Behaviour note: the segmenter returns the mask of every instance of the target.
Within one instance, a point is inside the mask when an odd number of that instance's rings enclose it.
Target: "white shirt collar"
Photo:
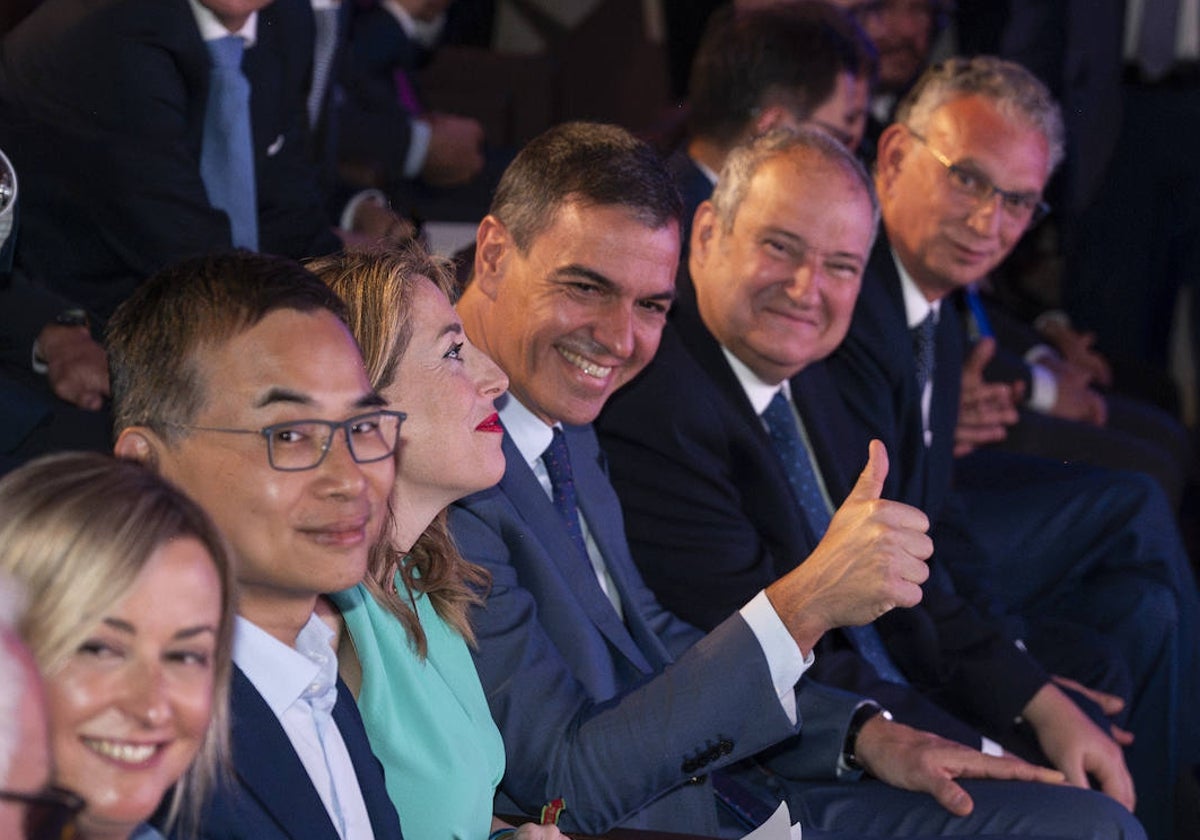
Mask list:
[[[718,173],[715,172],[709,167],[694,157],[689,156],[689,158],[701,173],[715,186],[718,180]]]
[[[236,616],[233,649],[233,660],[254,686],[277,718],[301,697],[310,684],[319,676],[320,666],[293,648],[283,643],[243,617]],[[315,622],[328,629],[314,613],[307,622],[306,629]]]
[[[235,32],[231,32],[219,21],[214,13],[197,0],[188,0],[197,24],[202,39],[206,42],[231,35],[241,36],[245,42],[245,49],[255,46],[257,38],[257,22],[258,12],[252,12],[241,29]]]
[[[891,249],[891,255],[899,275],[906,315],[907,325],[910,329],[915,327],[923,321],[930,312],[934,312],[934,323],[938,322],[940,315],[940,300],[930,303],[919,290],[915,282],[893,249]]]
[[[509,392],[498,401],[498,412],[505,430],[529,466],[533,468],[553,439],[553,429],[562,424],[548,425],[534,414]]]
[[[721,350],[732,369],[739,383],[742,387],[756,414],[761,415],[778,392],[783,391],[786,398],[790,399],[790,389],[787,381],[777,384],[771,384],[766,382],[725,347],[721,345]]]

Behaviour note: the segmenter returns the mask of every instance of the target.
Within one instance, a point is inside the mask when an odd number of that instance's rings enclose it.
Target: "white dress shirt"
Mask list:
[[[280,641],[239,615],[236,619],[232,659],[253,685],[279,721],[324,805],[332,823],[344,840],[373,840],[373,832],[352,761],[337,727],[329,727],[322,743],[312,708],[303,697],[305,691],[320,677],[321,665]],[[319,634],[325,641],[331,658],[337,655],[328,641],[334,634],[314,613],[302,631]],[[335,797],[341,812],[340,819],[334,804]],[[339,826],[344,822],[346,831],[342,833]]]

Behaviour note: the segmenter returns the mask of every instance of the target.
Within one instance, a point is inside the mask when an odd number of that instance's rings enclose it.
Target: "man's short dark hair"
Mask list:
[[[873,77],[878,60],[869,39],[845,13],[822,2],[790,2],[735,12],[732,5],[713,14],[694,58],[689,85],[690,133],[726,146],[736,142],[759,111],[775,105],[785,107],[798,120],[804,120],[833,93],[839,74]]]
[[[648,227],[657,230],[670,222],[681,223],[683,210],[678,190],[655,150],[618,126],[583,122],[569,122],[554,127],[530,141],[519,153],[500,179],[490,211],[508,230],[520,251],[526,251],[534,238],[552,223],[555,213],[569,200],[597,206],[618,206],[628,210]]]
[[[195,363],[200,348],[216,346],[254,326],[273,311],[290,309],[307,312],[325,309],[345,321],[343,303],[317,277],[290,259],[240,250],[186,260],[166,268],[146,280],[117,310],[108,324],[106,341],[111,374],[114,433],[132,426],[147,426],[168,439],[179,433],[173,427],[190,423],[205,403],[208,387]]]

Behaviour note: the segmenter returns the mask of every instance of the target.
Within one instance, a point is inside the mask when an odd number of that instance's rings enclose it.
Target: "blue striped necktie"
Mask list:
[[[816,537],[823,537],[832,519],[832,513],[822,492],[810,451],[800,433],[796,417],[781,389],[775,395],[762,415],[777,456],[784,468],[790,485]],[[864,626],[842,628],[855,648],[882,679],[903,684],[907,682],[889,655],[874,625],[868,624]]]
[[[240,37],[231,35],[206,42],[211,58],[210,81],[204,122],[200,163],[200,172],[210,203],[229,216],[233,245],[258,251],[258,221],[250,111],[250,85],[241,69],[245,41]]]

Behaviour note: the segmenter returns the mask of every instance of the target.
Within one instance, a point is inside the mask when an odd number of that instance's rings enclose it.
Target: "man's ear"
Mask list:
[[[689,248],[690,259],[696,260],[698,265],[703,265],[708,258],[719,234],[718,227],[720,223],[711,201],[706,200],[698,206],[693,218]]]
[[[489,214],[481,221],[476,234],[476,246],[473,284],[479,287],[480,291],[490,299],[495,300],[498,293],[498,287],[504,273],[508,259],[516,246],[506,226],[494,216]]]
[[[768,105],[760,110],[754,119],[753,126],[753,136],[758,137],[763,135],[774,129],[782,127],[794,127],[797,123],[796,119],[790,111],[781,105]]]
[[[160,468],[160,452],[164,444],[155,432],[147,427],[141,426],[132,426],[124,429],[120,433],[114,446],[114,454],[120,458],[137,461],[158,472]]]
[[[910,144],[911,138],[909,131],[901,124],[893,123],[884,130],[880,137],[877,148],[876,172],[881,185],[885,190],[894,181],[900,170]]]

